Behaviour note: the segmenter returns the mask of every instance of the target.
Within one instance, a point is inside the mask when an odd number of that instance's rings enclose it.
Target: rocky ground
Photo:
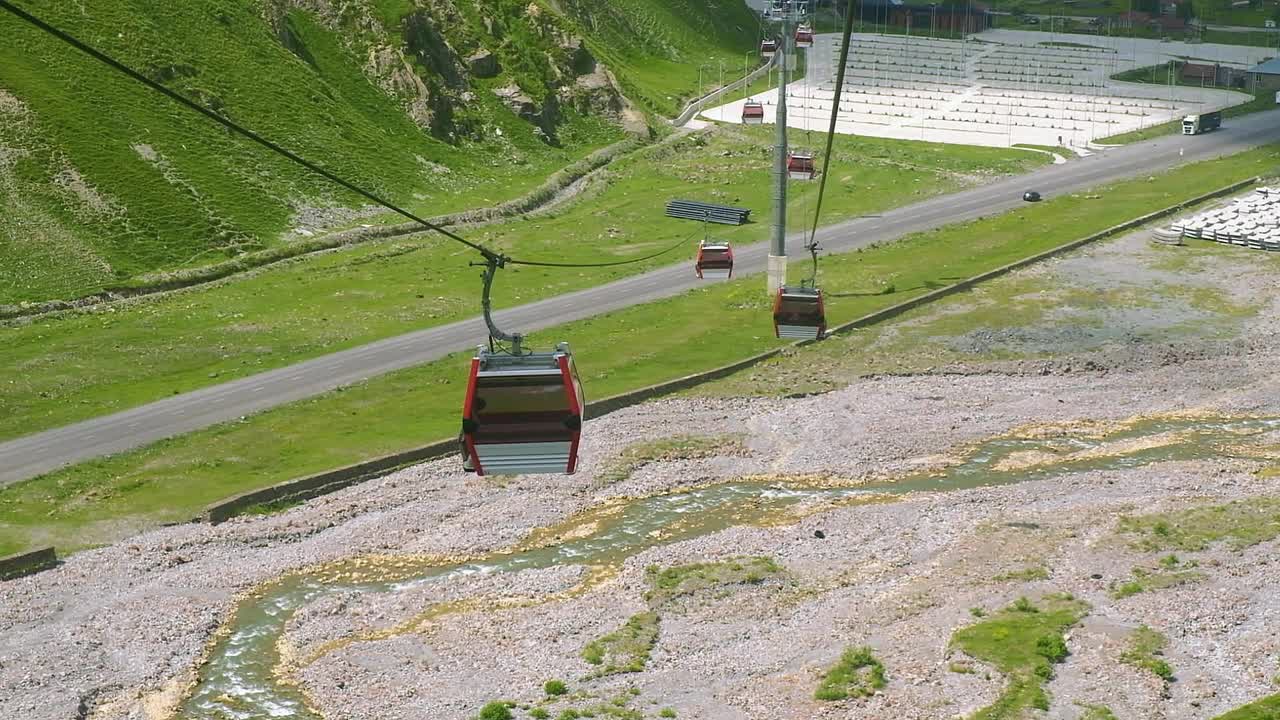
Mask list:
[[[1036,358],[997,353],[1036,327],[991,326],[937,340],[947,363],[856,379],[837,391],[801,398],[677,398],[625,410],[588,423],[582,470],[572,477],[478,478],[459,473],[454,460],[423,464],[268,517],[163,528],[116,545],[76,554],[55,570],[0,585],[0,718],[171,718],[213,637],[243,594],[288,572],[369,554],[368,574],[401,558],[472,559],[520,545],[536,527],[557,527],[537,541],[553,543],[594,531],[633,498],[748,478],[775,484],[858,483],[912,476],[969,461],[994,437],[1045,437],[1065,456],[1087,438],[1098,446],[1087,465],[1064,463],[1048,451],[1022,459],[1043,470],[1024,482],[966,489],[920,491],[863,502],[811,501],[675,542],[657,533],[651,546],[602,567],[567,563],[544,569],[474,575],[380,592],[329,596],[301,608],[276,641],[285,661],[279,668],[326,718],[472,718],[489,700],[541,703],[545,680],[562,678],[573,692],[544,705],[551,715],[613,702],[619,717],[655,717],[666,707],[682,718],[946,718],[968,715],[998,698],[1006,676],[951,647],[951,633],[1017,600],[1066,591],[1089,604],[1084,620],[1066,633],[1069,655],[1046,686],[1053,702],[1037,717],[1078,719],[1087,705],[1106,705],[1121,719],[1199,720],[1280,691],[1280,595],[1273,587],[1280,540],[1177,552],[1199,577],[1184,584],[1117,598],[1115,587],[1170,553],[1137,547],[1117,518],[1280,494],[1280,482],[1264,473],[1280,444],[1276,430],[1241,436],[1226,450],[1142,463],[1141,447],[1197,441],[1189,436],[1108,440],[1134,418],[1243,416],[1280,417],[1275,274],[1256,251],[1172,250],[1201,258],[1184,268],[1136,235],[1015,275],[1008,282],[1043,281],[1046,291],[1087,281],[1093,293],[1162,271],[1261,309],[1253,314],[1192,307],[1229,318],[1231,332],[1179,328],[1170,345],[1168,307],[1151,307],[1149,332],[1034,334]],[[717,562],[741,556],[768,556],[781,570],[755,581],[719,585],[657,603],[646,568]],[[649,609],[657,613],[661,628],[643,671],[596,678],[581,649]],[[625,447],[672,434],[741,437],[747,452],[647,463],[615,483],[600,482]],[[888,683],[871,697],[830,702],[814,700],[816,684],[845,648],[868,644],[885,667]],[[1172,684],[1121,659],[1133,630],[1144,624],[1168,637]],[[929,312],[966,313],[963,296]],[[1116,321],[1142,325],[1141,306]]]

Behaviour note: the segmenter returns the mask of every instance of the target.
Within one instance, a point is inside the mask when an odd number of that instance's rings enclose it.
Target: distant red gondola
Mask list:
[[[812,46],[814,41],[814,37],[812,29],[807,25],[800,25],[795,32],[794,38],[796,46],[800,48],[808,48]]]
[[[765,115],[763,104],[758,101],[752,100],[747,100],[743,106],[742,115],[742,123],[750,125],[756,125],[763,124]]]
[[[822,293],[820,289],[809,287],[785,286],[778,290],[774,305],[773,314],[776,336],[780,338],[809,339],[818,339],[822,337],[826,328],[825,312]]]
[[[797,150],[789,154],[787,165],[788,175],[791,179],[808,180],[812,180],[816,174],[813,152]]]
[[[762,41],[760,48],[760,53],[763,58],[772,58],[777,50],[777,42],[771,39],[767,39]]]
[[[465,469],[479,474],[561,473],[571,474],[575,471],[584,410],[582,387],[566,343],[561,343],[555,352],[514,355],[492,352],[482,347],[472,361],[463,412],[462,439]]]
[[[733,254],[731,246],[726,242],[705,241],[700,242],[695,269],[698,279],[727,279],[731,278],[733,267]]]

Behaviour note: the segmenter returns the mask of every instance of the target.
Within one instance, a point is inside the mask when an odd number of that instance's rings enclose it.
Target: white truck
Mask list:
[[[1211,131],[1220,127],[1222,115],[1220,111],[1213,111],[1215,112],[1203,113],[1196,115],[1188,115],[1183,118],[1182,127],[1182,135],[1195,135]]]

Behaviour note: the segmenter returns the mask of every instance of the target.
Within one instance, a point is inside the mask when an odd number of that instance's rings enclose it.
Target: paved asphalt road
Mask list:
[[[0,487],[62,466],[126,450],[312,396],[385,373],[434,360],[455,351],[474,347],[487,336],[482,320],[478,317],[401,335],[292,365],[0,444]],[[1195,137],[1172,136],[1119,148],[893,210],[880,216],[852,220],[821,229],[817,237],[827,253],[839,253],[912,233],[1017,207],[1024,189],[1037,189],[1045,199],[1179,164],[1221,156],[1280,139],[1280,110],[1231,119],[1218,131]],[[680,263],[600,286],[497,312],[500,327],[529,332],[682,293],[698,286],[688,258]],[[767,242],[735,249],[736,276],[764,272]],[[793,281],[801,275],[801,236],[788,239]],[[591,348],[575,348],[586,354]]]

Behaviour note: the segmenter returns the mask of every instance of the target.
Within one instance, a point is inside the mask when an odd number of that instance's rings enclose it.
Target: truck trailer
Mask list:
[[[1182,127],[1182,133],[1185,135],[1192,135],[1199,134],[1211,131],[1220,127],[1222,114],[1219,110],[1214,112],[1204,113],[1196,115],[1188,115],[1183,118]]]

